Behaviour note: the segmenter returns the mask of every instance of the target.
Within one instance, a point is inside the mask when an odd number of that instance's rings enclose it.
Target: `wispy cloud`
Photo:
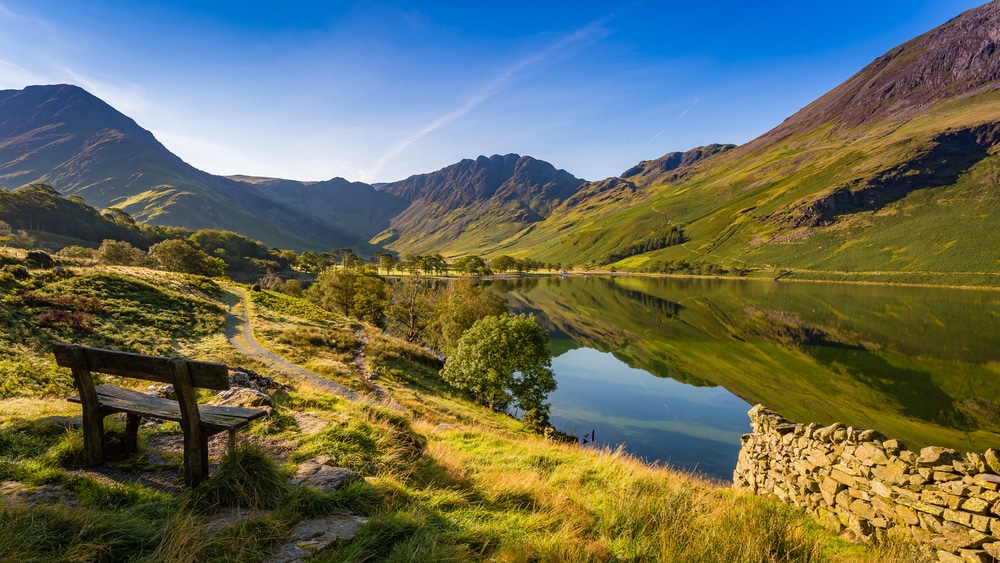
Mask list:
[[[606,25],[614,18],[610,13],[565,36],[545,48],[518,61],[499,72],[492,80],[458,107],[442,115],[417,131],[396,142],[381,156],[372,169],[362,174],[364,181],[373,181],[387,164],[410,146],[428,135],[465,116],[504,89],[525,69],[555,58],[568,49],[602,39],[611,34]]]
[[[687,108],[678,116],[677,120],[679,120],[685,117],[691,109],[692,109],[699,103],[700,99],[701,98],[697,99]]]

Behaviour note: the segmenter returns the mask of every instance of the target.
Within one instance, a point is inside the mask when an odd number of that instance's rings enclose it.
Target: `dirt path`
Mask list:
[[[263,348],[255,339],[250,328],[247,301],[239,290],[230,289],[226,291],[230,306],[227,327],[227,337],[232,346],[242,354],[255,359],[276,370],[294,379],[304,380],[321,389],[335,394],[353,401],[358,400],[359,396],[355,392],[316,373],[306,370]]]

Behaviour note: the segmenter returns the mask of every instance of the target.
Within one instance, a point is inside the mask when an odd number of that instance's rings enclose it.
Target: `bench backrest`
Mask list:
[[[230,388],[228,370],[226,364],[152,356],[65,344],[53,344],[52,349],[59,366],[71,368],[82,368],[94,372],[177,385],[174,366],[177,361],[186,361],[192,387],[219,390],[226,390]],[[77,356],[74,350],[80,350],[80,356],[86,360],[86,366],[76,366]]]

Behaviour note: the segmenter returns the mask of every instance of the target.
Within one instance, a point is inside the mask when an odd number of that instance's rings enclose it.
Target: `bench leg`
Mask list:
[[[202,474],[203,478],[207,478],[209,474],[209,467],[208,444],[209,436],[203,433],[201,439],[201,452]]]
[[[228,450],[231,454],[234,450],[236,445],[236,430],[231,428],[228,432]]]
[[[137,451],[137,432],[142,418],[138,415],[130,413],[126,415],[126,424],[125,437],[123,447],[124,453],[129,454]]]
[[[104,443],[105,438],[104,433],[104,416],[101,412],[84,412],[83,421],[84,447],[85,465],[89,467],[97,466],[103,463]]]

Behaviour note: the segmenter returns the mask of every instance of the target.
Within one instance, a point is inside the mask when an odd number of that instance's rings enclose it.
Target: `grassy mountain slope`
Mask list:
[[[470,252],[481,253],[497,247],[508,237],[545,219],[555,207],[574,194],[587,183],[543,161],[514,154],[481,156],[474,160],[467,159],[433,173],[415,176],[386,186],[380,190],[411,202],[409,206],[392,220],[389,228],[371,241],[403,253],[440,252],[450,254]]]
[[[996,147],[1000,128],[1000,59],[991,34],[1000,21],[1000,4],[991,2],[893,50],[767,134],[739,148],[714,155],[688,168],[685,173],[654,176],[643,198],[611,212],[603,205],[565,205],[507,249],[541,258],[576,261],[597,258],[586,251],[593,243],[639,236],[660,220],[682,226],[686,243],[620,261],[620,266],[639,267],[652,260],[695,259],[760,268],[920,273],[925,272],[996,272],[994,257],[1000,236],[988,220],[998,212]]]
[[[371,254],[364,251],[372,247],[363,243],[390,226],[390,220],[408,206],[409,201],[361,182],[350,182],[342,178],[319,182],[302,182],[290,180],[241,176],[233,176],[229,178],[252,187],[263,199],[279,203],[305,216],[335,227],[340,233],[350,233],[351,244],[343,246],[352,246],[363,255]]]
[[[49,183],[65,195],[77,194],[97,208],[120,207],[141,221],[193,229],[214,228],[235,231],[280,247],[323,250],[336,246],[350,246],[360,241],[358,237],[311,215],[303,217],[297,209],[269,198],[243,183],[211,175],[193,168],[171,153],[147,131],[107,104],[78,87],[66,85],[31,87],[0,92],[0,183],[12,188],[35,182]]]

